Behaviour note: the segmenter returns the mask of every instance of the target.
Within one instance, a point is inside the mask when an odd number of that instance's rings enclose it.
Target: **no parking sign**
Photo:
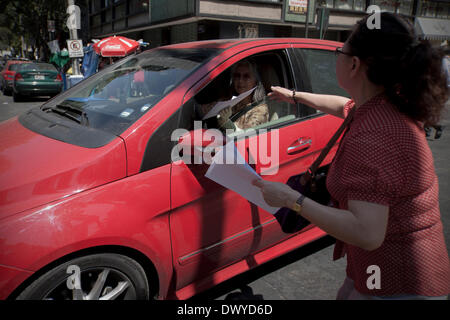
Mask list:
[[[68,49],[69,53],[69,57],[73,58],[82,57],[84,56],[83,51],[83,47],[82,40],[67,40]]]

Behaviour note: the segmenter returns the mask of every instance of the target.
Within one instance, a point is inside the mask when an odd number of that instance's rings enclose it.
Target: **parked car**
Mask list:
[[[194,120],[199,120],[196,111],[199,105],[212,102],[229,86],[230,69],[239,61],[250,58],[256,63],[267,94],[273,84],[316,93],[345,94],[337,85],[335,71],[335,51],[342,43],[311,39],[280,38],[203,41],[159,47],[124,59],[108,67],[38,107],[0,124],[0,160],[0,299],[184,299],[324,236],[325,232],[312,225],[295,234],[284,234],[274,216],[231,191],[206,178],[207,164],[188,164],[172,152],[179,141],[173,134],[179,128],[187,132],[182,138],[197,135]],[[274,145],[279,157],[269,164],[258,161],[253,165],[258,174],[277,173],[263,176],[268,180],[286,182],[289,177],[305,171],[343,120],[306,107],[265,99],[271,114],[277,113],[277,117],[257,127],[256,134],[228,133],[240,142],[254,143],[258,139],[278,135],[279,141]],[[322,164],[324,169],[329,165],[336,151],[336,145]],[[259,158],[247,147],[245,157]]]
[[[11,60],[7,60],[6,64],[2,71],[0,72],[1,84],[2,91],[4,95],[11,95],[12,92],[12,88],[17,67],[21,64],[28,63],[30,63],[30,61],[26,59],[9,59]]]
[[[18,65],[14,78],[13,87],[13,97],[15,102],[21,101],[24,96],[53,96],[61,92],[63,84],[61,75],[59,74],[57,70],[52,64],[44,63],[29,63]]]

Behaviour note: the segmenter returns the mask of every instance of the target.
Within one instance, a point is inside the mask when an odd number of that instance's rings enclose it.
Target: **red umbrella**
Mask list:
[[[101,55],[105,57],[122,57],[136,50],[139,46],[139,42],[125,37],[119,36],[112,36],[103,39],[94,44],[93,47],[97,54]]]

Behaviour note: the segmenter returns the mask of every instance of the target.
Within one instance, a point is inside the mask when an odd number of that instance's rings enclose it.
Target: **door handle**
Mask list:
[[[287,153],[291,155],[294,154],[301,152],[309,148],[312,144],[312,140],[308,138],[299,138],[295,143],[287,148]]]

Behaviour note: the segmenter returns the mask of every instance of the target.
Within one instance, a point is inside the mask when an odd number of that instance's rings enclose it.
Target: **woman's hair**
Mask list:
[[[360,58],[367,66],[367,75],[369,80],[377,85],[382,85],[388,98],[400,111],[415,120],[420,121],[427,125],[437,124],[448,95],[446,80],[442,66],[443,54],[441,50],[433,48],[428,41],[417,41],[413,26],[409,22],[398,16],[387,12],[381,12],[380,17],[380,28],[369,29],[367,22],[369,15],[358,22],[348,41],[350,53]]]
[[[263,84],[262,84],[260,76],[257,70],[257,67],[255,63],[251,60],[247,59],[248,60],[243,60],[233,65],[231,71],[231,80],[233,77],[233,75],[237,67],[242,65],[246,65],[248,66],[250,71],[253,75],[256,81],[256,88],[254,92],[253,93],[253,102],[257,102],[263,100],[266,94],[265,91]]]

